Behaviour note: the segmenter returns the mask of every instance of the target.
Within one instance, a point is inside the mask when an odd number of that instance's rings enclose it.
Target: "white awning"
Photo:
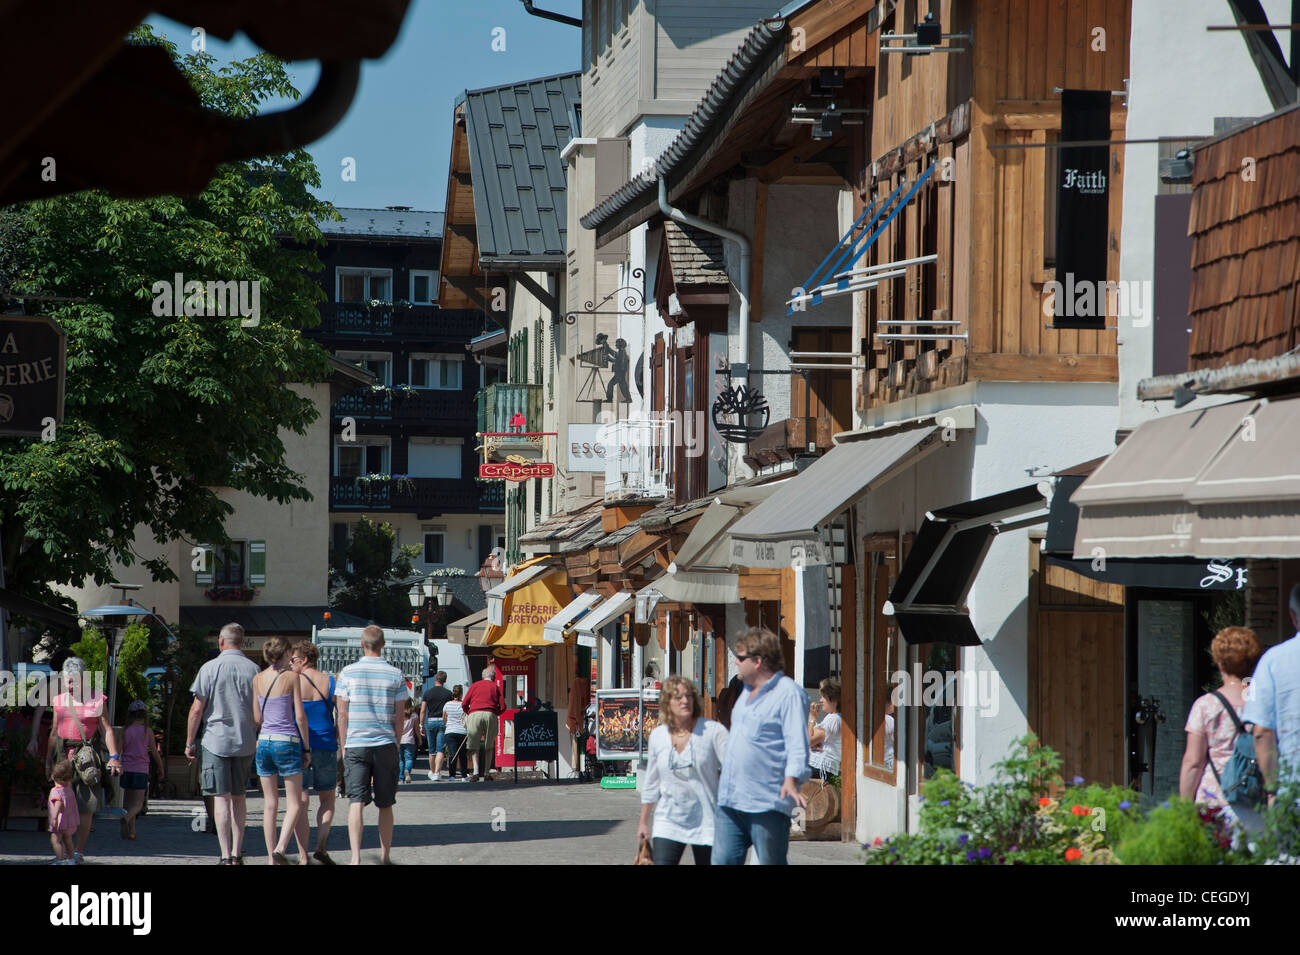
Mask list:
[[[580,646],[595,646],[596,633],[607,624],[629,611],[636,596],[630,592],[620,591],[600,604],[600,606],[588,612],[574,628]]]
[[[543,630],[543,636],[547,641],[559,644],[565,642],[565,631],[571,628],[571,624],[578,618],[603,599],[603,595],[594,590],[590,590],[578,596],[545,624]]]
[[[505,625],[504,608],[504,600],[507,595],[537,578],[556,569],[551,564],[541,563],[530,566],[508,578],[488,591],[486,595],[488,620],[490,625],[500,627]]]
[[[731,573],[701,572],[678,570],[663,575],[643,589],[642,594],[651,590],[659,591],[665,600],[678,603],[728,603],[737,604],[741,602],[738,591],[738,575]]]

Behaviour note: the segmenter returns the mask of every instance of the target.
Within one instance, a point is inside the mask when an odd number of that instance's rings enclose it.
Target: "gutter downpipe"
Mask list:
[[[752,254],[751,241],[744,235],[685,212],[669,204],[667,196],[666,176],[661,173],[658,177],[658,208],[663,215],[675,221],[721,237],[737,244],[739,248],[739,280],[736,284],[739,298],[739,330],[738,339],[741,362],[731,363],[731,379],[739,379],[747,386],[749,374],[749,315],[750,309],[749,294]]]

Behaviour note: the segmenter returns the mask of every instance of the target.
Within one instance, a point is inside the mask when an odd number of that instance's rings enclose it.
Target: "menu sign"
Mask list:
[[[66,339],[63,331],[52,318],[32,316],[2,316],[0,320],[0,435],[40,437],[49,426],[63,421]]]
[[[549,762],[558,760],[558,725],[556,712],[550,711],[531,712],[518,711],[514,718],[515,760],[522,761]]]

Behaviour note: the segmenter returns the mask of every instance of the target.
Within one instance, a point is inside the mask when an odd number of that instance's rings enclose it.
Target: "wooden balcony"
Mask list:
[[[377,391],[370,389],[360,389],[342,397],[333,405],[332,416],[336,419],[351,417],[361,420],[399,423],[405,425],[425,425],[444,432],[449,428],[458,433],[471,431],[475,422],[475,401],[463,392],[425,389],[404,389],[400,386],[389,391]]]
[[[397,337],[405,341],[465,343],[483,331],[483,316],[478,310],[462,309],[444,309],[431,305],[410,305],[350,303],[325,303],[320,306],[321,322],[318,333],[331,336],[355,336],[359,338]]]
[[[827,416],[816,418],[790,418],[773,423],[749,444],[745,460],[752,468],[768,467],[791,461],[796,457],[823,454],[833,446],[834,425],[831,418]]]
[[[388,480],[361,481],[355,478],[344,478],[333,476],[330,485],[330,508],[336,509],[380,510],[428,513],[478,513],[484,511],[500,511],[504,505],[501,489],[471,479],[393,477]]]

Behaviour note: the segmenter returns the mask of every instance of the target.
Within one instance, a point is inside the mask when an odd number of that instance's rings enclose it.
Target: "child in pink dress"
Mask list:
[[[72,790],[74,771],[72,763],[65,758],[56,763],[52,772],[53,785],[48,802],[48,825],[52,846],[56,855],[56,864],[73,864],[74,848],[73,837],[79,827],[80,816],[75,796]]]

